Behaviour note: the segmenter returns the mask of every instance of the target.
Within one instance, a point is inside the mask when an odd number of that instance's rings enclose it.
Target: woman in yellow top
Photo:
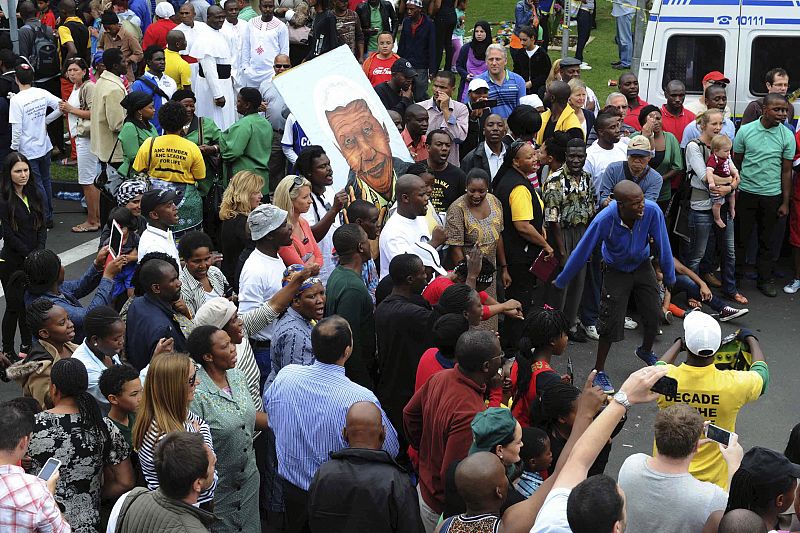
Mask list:
[[[188,120],[187,112],[180,102],[171,101],[163,104],[158,113],[159,121],[164,131],[163,136],[147,139],[140,148],[133,163],[134,170],[147,173],[150,177],[154,189],[171,189],[177,192],[181,199],[178,205],[178,224],[172,228],[174,237],[178,237],[185,232],[199,227],[203,220],[202,200],[197,188],[197,182],[206,177],[206,169],[202,154],[197,145],[183,137],[183,129]]]
[[[548,85],[547,90],[550,96],[551,105],[551,109],[547,110],[541,114],[542,126],[539,130],[536,140],[537,144],[541,146],[556,131],[561,131],[570,132],[570,136],[581,137],[585,142],[586,136],[577,117],[574,108],[570,106],[569,101],[571,94],[571,88],[566,82],[560,81],[553,81]],[[569,131],[573,129],[577,130],[574,133]]]

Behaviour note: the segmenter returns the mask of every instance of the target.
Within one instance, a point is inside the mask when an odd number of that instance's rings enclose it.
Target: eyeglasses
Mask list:
[[[275,63],[273,66],[275,70],[280,69],[290,69],[292,65],[288,64],[279,64]]]
[[[188,383],[190,387],[192,387],[196,386],[197,382],[197,366],[195,365],[195,369],[193,375],[189,377]]]

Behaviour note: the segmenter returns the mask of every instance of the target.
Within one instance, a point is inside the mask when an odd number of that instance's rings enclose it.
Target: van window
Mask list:
[[[773,68],[780,67],[791,73],[796,73],[800,67],[800,55],[796,54],[800,46],[800,37],[778,36],[761,36],[753,39],[751,46],[751,55],[749,85],[749,90],[754,95],[761,96],[766,95],[765,74]],[[800,86],[800,79],[790,76],[790,87],[789,91],[793,91]]]
[[[687,94],[703,94],[702,79],[708,72],[715,71],[724,72],[725,40],[721,35],[678,35],[670,36],[667,43],[663,74],[662,87],[675,78],[685,82]]]

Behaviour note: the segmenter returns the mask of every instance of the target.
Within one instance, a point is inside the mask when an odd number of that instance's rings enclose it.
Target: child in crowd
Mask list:
[[[510,385],[513,402],[511,410],[516,420],[525,428],[531,425],[530,410],[540,392],[556,383],[571,381],[568,375],[561,375],[550,366],[551,357],[562,355],[568,344],[568,323],[562,311],[548,307],[537,311],[533,310],[525,319],[524,332],[519,344],[519,351],[510,371]],[[493,389],[490,398],[489,406],[500,406],[502,393],[497,389]]]
[[[99,389],[111,406],[110,410],[107,416],[121,432],[129,446],[132,446],[132,430],[142,394],[143,387],[137,370],[128,364],[114,365],[103,371],[99,381]]]
[[[137,233],[138,225],[138,218],[126,207],[119,206],[112,209],[109,215],[109,227],[115,222],[122,228],[123,236],[121,250],[122,255],[127,255],[128,262],[114,279],[114,287],[112,291],[113,307],[119,311],[127,300],[133,295],[133,287],[132,280],[137,264],[139,237]],[[101,247],[109,245],[110,237],[101,243]],[[113,261],[112,253],[108,255],[107,263]]]
[[[709,190],[715,186],[716,177],[739,179],[739,173],[731,158],[732,141],[725,134],[718,134],[712,139],[711,146],[711,154],[707,162],[706,180]],[[731,220],[735,219],[735,196],[732,192],[723,197],[710,191],[712,203],[712,212],[714,220],[718,227],[724,228],[727,226],[721,217],[721,210],[722,204],[727,202]]]
[[[465,12],[467,8],[467,0],[457,0],[455,8],[456,16],[456,25],[453,31],[452,37],[453,55],[452,65],[447,66],[456,72],[456,62],[464,42],[465,30],[465,20],[466,16]]]
[[[36,5],[37,3],[38,10],[37,19],[43,24],[50,27],[54,32],[56,28],[56,18],[50,6],[49,0],[37,0]]]
[[[394,40],[392,33],[388,32],[381,32],[377,38],[377,51],[370,53],[363,63],[362,67],[373,88],[381,83],[389,81],[392,76],[391,68],[394,63],[400,56],[393,52]]]
[[[553,457],[550,444],[550,440],[545,431],[539,428],[530,427],[522,429],[522,438],[523,446],[519,453],[523,464],[523,471],[520,477],[515,483],[516,491],[528,498],[535,492],[548,477],[548,470],[551,466]]]

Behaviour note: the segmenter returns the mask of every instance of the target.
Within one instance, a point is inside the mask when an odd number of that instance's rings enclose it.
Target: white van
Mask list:
[[[764,76],[771,68],[782,67],[790,74],[790,92],[800,87],[800,0],[654,0],[646,30],[639,71],[640,95],[648,102],[659,106],[665,103],[663,87],[671,78],[685,81],[688,101],[697,100],[702,92],[702,78],[710,71],[722,71],[732,82],[727,89],[728,103],[734,117],[740,117],[749,102],[766,94]],[[795,104],[795,115],[800,114],[800,100]]]

